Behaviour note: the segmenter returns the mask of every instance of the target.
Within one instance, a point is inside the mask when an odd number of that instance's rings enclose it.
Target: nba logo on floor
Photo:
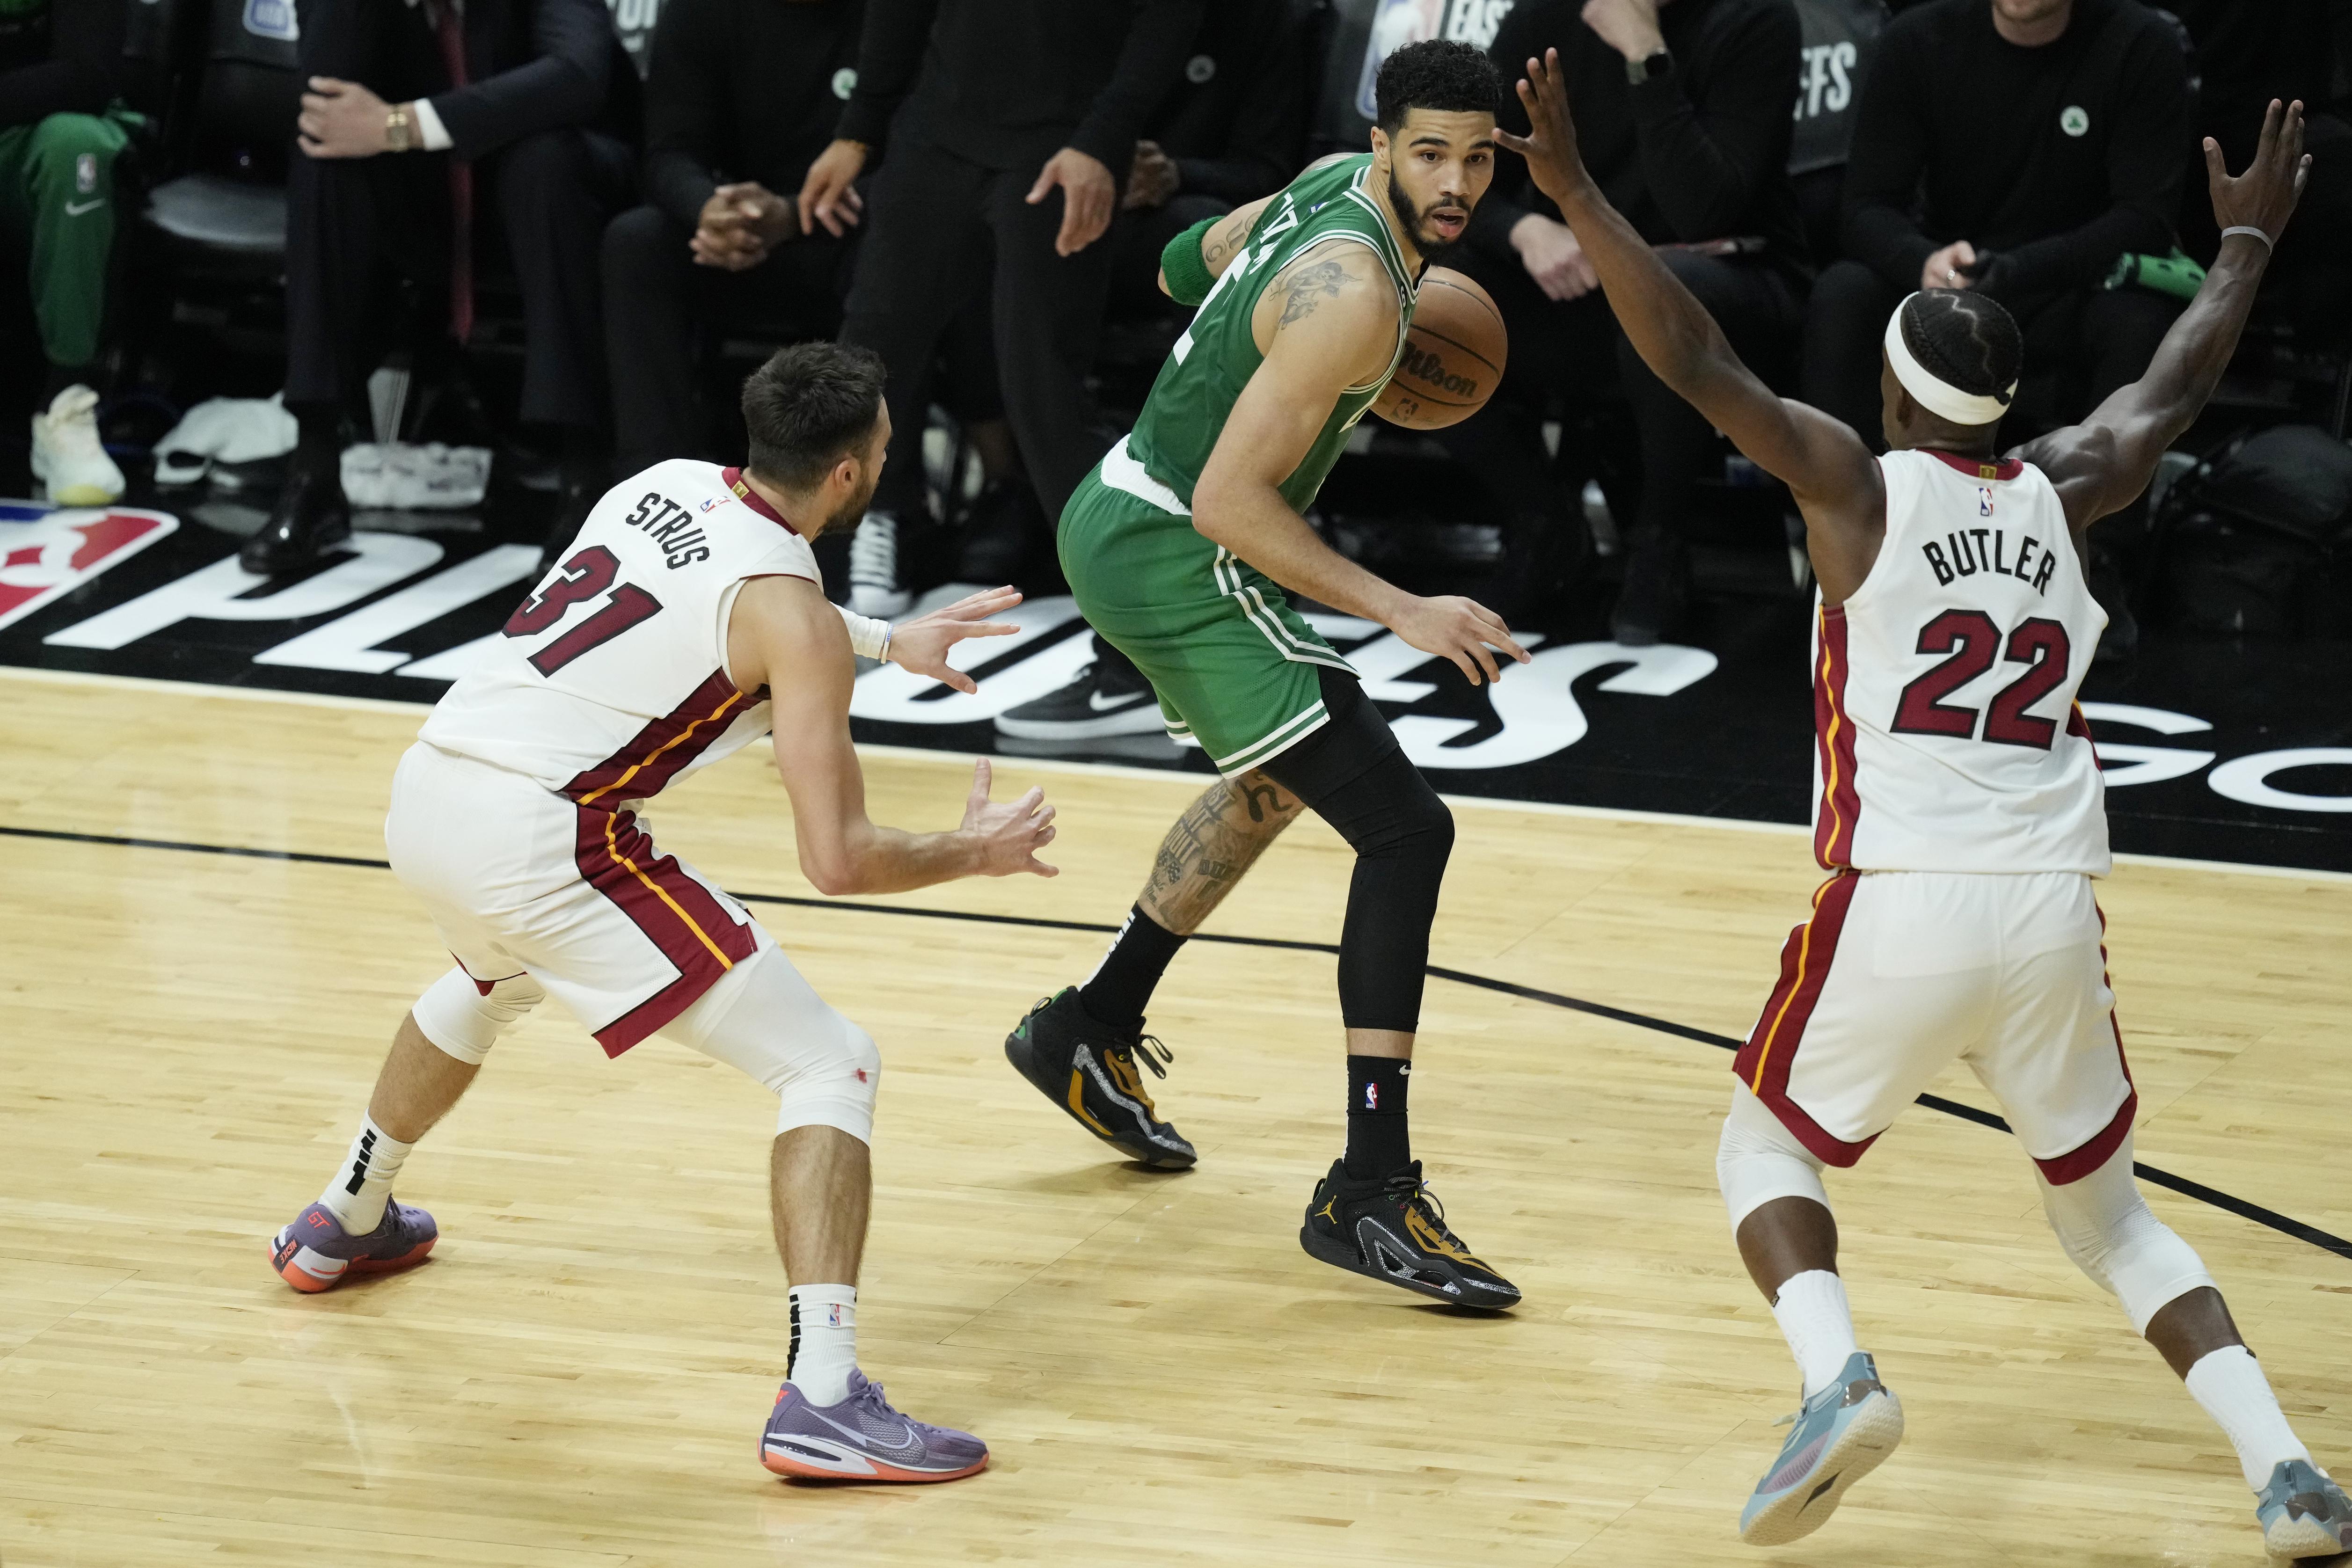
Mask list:
[[[167,514],[125,507],[53,509],[35,503],[0,502],[0,627],[5,627],[94,578],[176,529],[177,520]]]

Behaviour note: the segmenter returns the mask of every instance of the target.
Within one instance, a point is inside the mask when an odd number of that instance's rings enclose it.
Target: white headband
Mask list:
[[[1948,420],[1966,426],[1995,423],[2004,416],[2017,388],[2014,381],[2000,395],[1972,394],[1950,384],[1926,369],[1912,353],[1905,340],[1902,325],[1905,310],[1916,293],[1906,299],[1891,316],[1885,334],[1884,346],[1899,382],[1923,407]]]

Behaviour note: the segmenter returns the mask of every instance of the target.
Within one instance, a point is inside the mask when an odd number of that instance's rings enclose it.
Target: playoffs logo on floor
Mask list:
[[[125,507],[53,509],[41,504],[0,502],[0,627],[5,627],[100,574],[177,528],[177,520],[167,514]]]

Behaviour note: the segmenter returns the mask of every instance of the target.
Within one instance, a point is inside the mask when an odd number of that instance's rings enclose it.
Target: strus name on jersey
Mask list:
[[[1922,553],[1940,586],[1948,586],[1959,578],[1971,577],[1983,570],[2011,576],[2044,594],[2054,573],[2056,558],[2032,535],[2021,536],[2012,555],[2003,529],[1979,528],[1949,532],[1942,544],[1931,540],[1921,543]]]
[[[673,570],[710,557],[708,542],[692,511],[657,492],[648,492],[622,521],[646,533],[664,551],[666,567]]]

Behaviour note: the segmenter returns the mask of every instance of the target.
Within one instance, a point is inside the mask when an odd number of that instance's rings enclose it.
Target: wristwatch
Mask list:
[[[1627,60],[1626,72],[1628,82],[1639,86],[1648,80],[1668,75],[1674,70],[1675,61],[1670,52],[1663,47],[1643,58]]]
[[[413,150],[416,144],[415,126],[410,108],[405,104],[395,104],[387,108],[385,135],[387,149],[394,153]]]

